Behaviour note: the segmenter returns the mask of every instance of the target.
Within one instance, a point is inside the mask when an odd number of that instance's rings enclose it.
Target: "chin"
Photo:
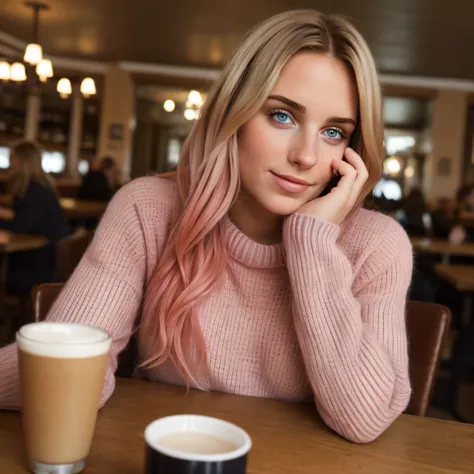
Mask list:
[[[282,216],[282,217],[290,215],[298,211],[306,202],[306,200],[299,200],[279,195],[264,201],[260,204],[269,212],[275,215]]]

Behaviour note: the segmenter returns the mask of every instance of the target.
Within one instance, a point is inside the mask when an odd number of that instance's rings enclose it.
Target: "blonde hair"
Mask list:
[[[11,146],[10,151],[10,159],[15,159],[20,162],[21,168],[15,171],[9,181],[9,193],[14,197],[24,197],[25,194],[31,182],[34,181],[43,186],[51,189],[55,192],[55,182],[51,176],[44,172],[42,165],[42,157],[41,150],[36,143],[29,141],[21,141]]]
[[[380,88],[375,65],[367,44],[360,34],[348,21],[336,16],[327,16],[311,10],[297,10],[282,13],[268,19],[251,30],[225,67],[221,76],[211,89],[200,115],[183,147],[178,169],[178,187],[183,209],[171,233],[164,251],[148,284],[140,330],[141,346],[145,356],[144,366],[156,366],[170,359],[188,381],[195,380],[196,363],[207,359],[206,346],[199,324],[198,307],[205,297],[216,291],[225,274],[228,260],[221,223],[237,196],[240,188],[237,137],[238,129],[259,111],[273,88],[283,67],[291,57],[301,51],[308,50],[328,54],[341,60],[352,73],[358,91],[359,107],[358,126],[351,144],[364,160],[369,173],[369,178],[359,197],[359,206],[380,177],[383,146],[383,126]],[[190,340],[194,341],[197,351],[193,351],[189,345]]]

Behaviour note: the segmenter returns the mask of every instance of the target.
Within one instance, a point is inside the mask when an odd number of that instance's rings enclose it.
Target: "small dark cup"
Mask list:
[[[178,415],[159,419],[151,423],[145,430],[146,452],[145,474],[245,474],[248,454],[251,448],[251,439],[245,431],[235,425],[219,419],[195,415]],[[217,454],[206,454],[190,452],[161,445],[160,441],[171,435],[190,434],[188,433],[210,435],[232,443],[235,449]]]

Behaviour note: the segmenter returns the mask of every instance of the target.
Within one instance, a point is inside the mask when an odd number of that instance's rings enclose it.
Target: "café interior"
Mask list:
[[[255,474],[324,472],[437,473],[474,472],[474,319],[472,299],[474,292],[474,63],[470,53],[474,38],[474,2],[466,0],[442,1],[358,0],[323,1],[265,0],[261,2],[200,1],[154,2],[118,0],[75,2],[68,0],[19,1],[3,0],[0,4],[0,208],[10,209],[11,146],[23,140],[40,145],[43,169],[52,179],[71,232],[55,244],[55,278],[50,282],[36,281],[28,295],[14,293],[8,283],[12,259],[47,245],[47,236],[0,229],[0,348],[13,342],[19,325],[43,319],[89,247],[114,192],[136,178],[157,174],[174,181],[182,148],[224,66],[249,29],[271,15],[294,8],[315,8],[323,13],[344,15],[361,31],[374,55],[383,95],[384,148],[381,176],[363,206],[393,218],[407,231],[413,250],[414,266],[406,313],[412,398],[405,414],[372,446],[349,445],[327,431],[308,407],[236,396],[229,401],[224,394],[194,393],[184,397],[172,387],[134,386],[131,379],[117,378],[117,393],[98,422],[89,472],[137,472],[143,450],[136,439],[149,414],[163,416],[169,411],[217,416],[244,425],[254,439],[248,472]],[[0,472],[24,472],[2,468],[7,452],[19,452],[13,441],[3,442],[20,425],[0,410]],[[84,192],[84,184],[92,173],[104,173],[110,164],[114,182],[104,199]],[[113,424],[113,419],[129,416],[123,426]],[[121,452],[128,431],[133,441]],[[132,397],[139,393],[142,400],[133,406]],[[105,468],[108,462],[116,466],[115,471]]]

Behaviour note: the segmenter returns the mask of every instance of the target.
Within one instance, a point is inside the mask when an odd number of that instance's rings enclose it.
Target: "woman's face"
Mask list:
[[[292,57],[284,67],[270,95],[259,112],[241,127],[238,133],[239,163],[243,194],[255,204],[274,214],[282,216],[292,214],[304,204],[320,195],[332,177],[331,161],[341,160],[355,130],[358,111],[357,93],[351,75],[342,62],[325,54],[313,52],[302,52]]]

